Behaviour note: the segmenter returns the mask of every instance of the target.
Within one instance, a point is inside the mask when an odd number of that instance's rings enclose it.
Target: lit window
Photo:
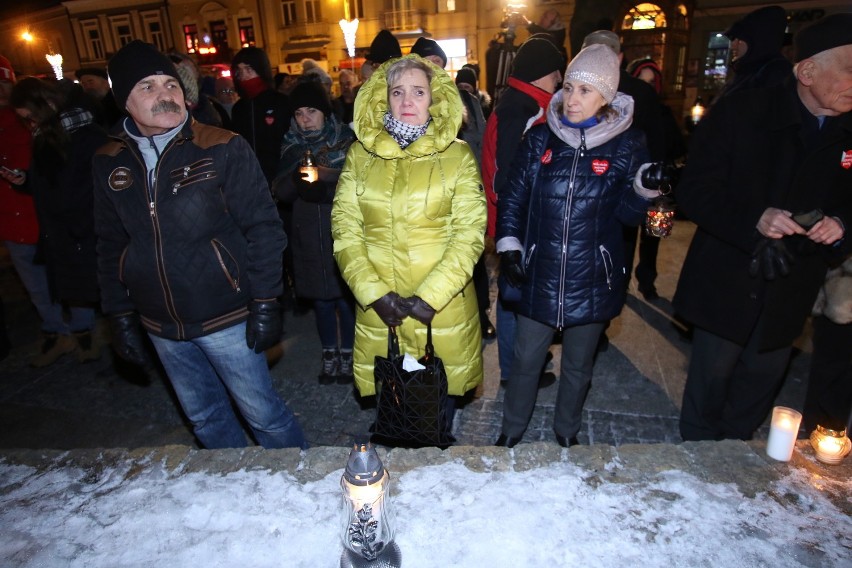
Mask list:
[[[667,25],[665,12],[657,5],[650,3],[640,3],[631,8],[625,16],[621,29],[637,30],[659,28],[665,28]]]

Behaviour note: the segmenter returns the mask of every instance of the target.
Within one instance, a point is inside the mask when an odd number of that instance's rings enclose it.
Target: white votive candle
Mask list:
[[[778,406],[773,409],[769,435],[766,451],[768,456],[779,461],[790,461],[796,440],[798,436],[798,431],[802,416],[798,411],[786,407]]]

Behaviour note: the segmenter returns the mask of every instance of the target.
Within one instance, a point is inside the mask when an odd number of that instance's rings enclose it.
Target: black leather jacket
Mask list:
[[[186,339],[206,335],[246,320],[248,304],[252,299],[274,298],[282,292],[282,252],[286,245],[286,237],[259,164],[247,142],[234,133],[191,121],[162,149],[150,179],[146,172],[146,166],[136,141],[123,132],[98,151],[93,161],[95,192],[95,223],[98,236],[98,271],[104,313],[113,314],[137,310],[147,331],[171,339]]]

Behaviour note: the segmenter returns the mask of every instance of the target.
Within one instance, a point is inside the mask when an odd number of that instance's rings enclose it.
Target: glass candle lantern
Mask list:
[[[670,236],[673,228],[675,212],[675,204],[672,199],[664,195],[656,199],[648,209],[646,213],[645,228],[646,233],[651,236],[662,238]]]
[[[815,451],[816,458],[821,462],[832,465],[838,464],[849,454],[852,449],[852,442],[846,435],[846,430],[834,430],[818,425],[811,434],[810,441]]]
[[[309,149],[303,157],[299,172],[302,173],[304,179],[310,183],[317,181],[318,177],[318,169],[314,162],[314,158],[311,151]]]
[[[779,461],[788,461],[791,459],[793,450],[798,436],[799,427],[802,417],[801,413],[793,409],[781,406],[777,406],[773,408],[769,435],[767,443],[766,452],[769,457]]]
[[[393,514],[389,497],[390,476],[384,467],[374,447],[369,443],[355,443],[350,453],[344,473],[341,480],[343,510],[341,515],[342,521],[344,550],[341,559],[341,567],[346,568],[366,566],[377,567],[401,566],[401,554],[397,545],[393,542],[395,530]]]

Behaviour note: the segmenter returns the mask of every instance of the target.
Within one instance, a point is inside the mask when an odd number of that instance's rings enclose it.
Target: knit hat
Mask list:
[[[397,39],[390,31],[383,29],[376,36],[371,43],[369,53],[364,57],[368,60],[374,63],[381,64],[393,58],[397,58],[402,56],[401,48]]]
[[[444,51],[436,41],[425,37],[419,37],[416,41],[409,52],[419,55],[424,58],[428,56],[438,56],[442,61],[442,67],[445,67],[447,63],[447,57]]]
[[[1,55],[0,56],[0,80],[7,81],[15,82],[15,76],[14,71],[11,64],[8,59]]]
[[[619,54],[621,51],[621,45],[619,37],[616,33],[608,30],[597,30],[587,35],[584,39],[581,50],[589,46],[598,44],[608,46],[614,53]]]
[[[175,78],[180,82],[180,78],[174,65],[169,57],[161,53],[154,45],[138,40],[133,40],[121,48],[110,60],[108,64],[108,70],[116,103],[119,109],[125,110],[128,96],[137,83],[148,76],[157,75],[168,75]]]
[[[289,96],[290,104],[293,111],[303,107],[315,108],[323,113],[326,118],[332,113],[332,108],[326,91],[319,82],[311,80],[299,82],[292,91]]]
[[[240,49],[234,56],[231,63],[231,76],[236,78],[238,65],[242,63],[251,67],[266,84],[270,86],[273,84],[273,78],[270,63],[268,56],[264,50],[255,46],[251,46]],[[239,81],[235,80],[235,84],[239,87]]]
[[[104,79],[108,79],[108,75],[106,70],[101,68],[95,68],[92,67],[88,68],[82,68],[76,71],[75,75],[78,80],[82,79],[82,77],[86,75],[90,75],[100,77]]]
[[[593,86],[599,91],[607,103],[611,103],[615,96],[619,82],[619,64],[618,57],[608,46],[601,44],[593,44],[581,50],[569,64],[565,73],[565,80],[574,80]]]
[[[852,44],[852,13],[837,13],[825,17],[799,31],[795,39],[795,61],[798,62],[811,57],[821,52],[838,47]]]
[[[510,76],[526,82],[531,82],[546,76],[555,71],[561,71],[565,63],[561,54],[554,44],[547,40],[540,38],[530,38],[519,47],[513,61]]]
[[[468,84],[477,89],[478,83],[476,74],[474,70],[470,68],[461,68],[457,73],[455,81],[456,85],[463,84]]]

